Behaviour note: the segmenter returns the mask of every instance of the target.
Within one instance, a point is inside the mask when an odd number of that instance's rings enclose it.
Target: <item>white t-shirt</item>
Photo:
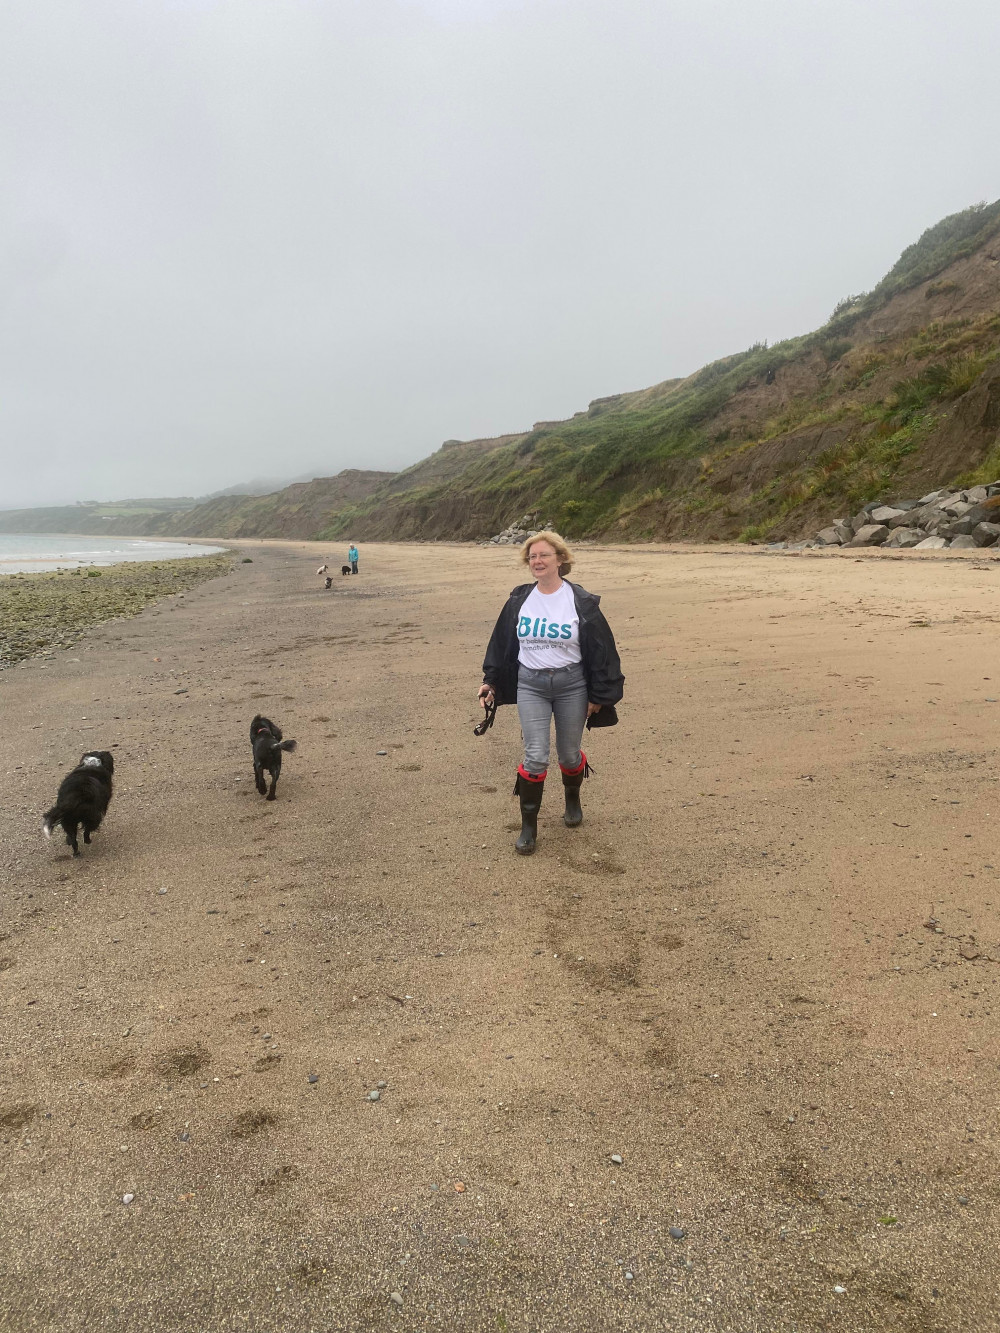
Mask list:
[[[520,611],[517,630],[519,644],[518,661],[531,669],[560,668],[582,661],[579,639],[579,619],[571,586],[564,580],[558,589],[550,594],[542,594],[537,586],[531,591]]]

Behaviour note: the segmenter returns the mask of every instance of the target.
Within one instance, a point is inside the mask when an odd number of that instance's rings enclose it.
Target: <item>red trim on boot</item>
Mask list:
[[[519,764],[517,772],[518,776],[531,783],[543,783],[547,775],[547,770],[540,775],[530,773],[524,768],[523,764]]]
[[[581,749],[581,763],[575,768],[571,769],[567,768],[560,763],[559,767],[563,775],[569,777],[577,776],[584,772],[588,767],[588,762],[585,754]]]

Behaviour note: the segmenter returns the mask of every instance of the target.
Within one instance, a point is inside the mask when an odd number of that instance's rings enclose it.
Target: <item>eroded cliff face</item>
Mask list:
[[[313,538],[332,513],[347,505],[364,500],[395,475],[390,472],[366,471],[351,469],[331,477],[293,484],[273,494],[257,497],[224,496],[200,506],[186,514],[173,530],[176,535],[192,536],[210,533],[218,537],[270,537],[308,540]]]
[[[1000,238],[994,234],[907,286],[893,269],[894,294],[842,310],[825,329],[771,349],[761,347],[653,388],[599,399],[564,422],[542,422],[482,453],[469,450],[448,476],[424,473],[422,486],[405,473],[349,513],[332,516],[327,532],[351,531],[368,540],[414,537],[484,539],[526,511],[546,513],[568,535],[620,539],[724,539],[807,535],[840,513],[895,490],[923,492],[986,466],[997,445],[998,355],[1000,351]]]

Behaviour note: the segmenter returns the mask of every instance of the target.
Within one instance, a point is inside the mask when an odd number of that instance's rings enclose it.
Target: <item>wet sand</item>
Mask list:
[[[995,834],[1000,564],[986,559],[783,557],[725,551],[584,550],[575,576],[603,597],[628,677],[620,727],[590,734],[582,829],[563,828],[557,782],[545,791],[536,856],[515,858],[517,719],[505,708],[486,738],[472,736],[483,646],[507,590],[522,579],[510,548],[365,546],[358,578],[317,579],[324,545],[240,542],[254,561],[126,620],[93,630],[70,649],[0,674],[7,790],[0,817],[0,991],[5,1015],[0,1116],[0,1327],[26,1333],[104,1331],[577,1330],[982,1330],[996,1326],[999,893]],[[117,790],[105,825],[78,861],[37,830],[61,777],[85,749],[115,746]],[[270,804],[253,791],[247,727],[261,710],[299,741]]]

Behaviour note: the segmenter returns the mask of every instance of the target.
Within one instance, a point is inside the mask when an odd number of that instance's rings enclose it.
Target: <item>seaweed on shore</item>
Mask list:
[[[154,602],[231,571],[233,564],[231,552],[159,562],[128,562],[115,565],[7,575],[0,577],[0,668],[73,644],[91,627],[105,622],[135,615]]]

